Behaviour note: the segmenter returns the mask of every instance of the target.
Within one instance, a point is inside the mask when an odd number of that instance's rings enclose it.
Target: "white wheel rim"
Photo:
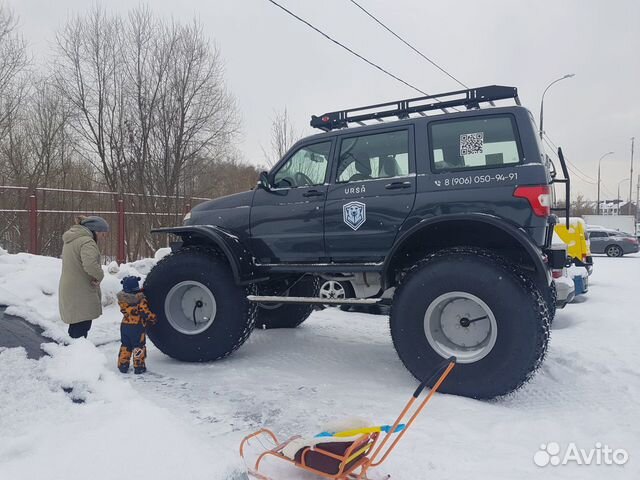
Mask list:
[[[199,282],[188,280],[174,285],[168,293],[165,299],[165,314],[169,323],[176,331],[188,335],[196,335],[201,333],[208,329],[214,321],[217,311],[217,304],[214,295],[206,286]]]
[[[486,303],[471,293],[455,291],[443,294],[436,298],[428,307],[424,317],[424,331],[428,342],[432,349],[444,358],[455,356],[458,363],[473,363],[479,361],[491,352],[497,340],[497,323],[493,313]]]
[[[341,282],[333,280],[329,280],[324,282],[320,288],[319,294],[320,298],[327,299],[346,299],[346,292],[344,287]]]

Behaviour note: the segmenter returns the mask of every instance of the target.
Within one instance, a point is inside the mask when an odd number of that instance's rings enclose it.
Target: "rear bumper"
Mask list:
[[[638,253],[640,250],[640,245],[636,244],[628,244],[624,243],[622,247],[625,254]]]
[[[563,308],[575,298],[575,287],[574,282],[570,281],[568,278],[564,277],[564,278],[556,280],[557,299],[556,304],[557,308]]]

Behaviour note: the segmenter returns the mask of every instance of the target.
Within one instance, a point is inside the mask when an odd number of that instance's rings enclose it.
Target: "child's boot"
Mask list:
[[[138,347],[133,350],[133,358],[134,374],[141,374],[146,372],[146,366],[145,362],[146,354],[146,347]]]
[[[119,349],[118,363],[118,367],[119,371],[123,373],[127,373],[129,369],[131,358],[132,352],[123,345]]]

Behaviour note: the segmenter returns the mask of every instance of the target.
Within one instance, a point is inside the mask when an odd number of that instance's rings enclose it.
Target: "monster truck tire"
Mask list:
[[[295,328],[302,324],[309,316],[313,310],[313,305],[295,304],[270,305],[268,304],[262,305],[258,304],[256,324],[258,328],[270,329],[281,328]],[[293,286],[287,287],[286,281],[282,282],[275,282],[258,285],[258,290],[259,294],[274,295],[280,295],[302,297],[317,297],[319,289],[319,278],[312,276],[307,276],[298,281],[293,280]]]
[[[423,382],[441,359],[455,354],[459,363],[441,388],[443,392],[481,399],[488,399],[510,393],[525,384],[539,366],[546,352],[549,336],[549,317],[545,299],[532,281],[521,274],[504,259],[484,250],[469,248],[457,248],[440,251],[427,257],[408,272],[395,295],[390,317],[390,327],[394,345],[402,362],[415,377]]]
[[[148,329],[149,338],[159,350],[171,357],[183,361],[196,362],[213,361],[227,356],[240,347],[250,335],[255,322],[255,307],[246,300],[248,289],[236,285],[230,268],[225,259],[212,250],[198,247],[191,247],[173,253],[161,260],[151,271],[147,277],[144,286],[151,310],[158,316],[157,324]]]
[[[547,304],[548,311],[549,317],[549,323],[551,324],[555,318],[556,313],[557,309],[557,288],[556,284],[554,280],[552,280],[551,284],[547,290],[547,294],[545,296],[545,300]]]

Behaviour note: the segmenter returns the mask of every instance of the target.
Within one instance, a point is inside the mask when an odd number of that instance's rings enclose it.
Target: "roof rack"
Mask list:
[[[410,118],[410,113],[416,113],[424,117],[426,111],[439,110],[448,113],[447,108],[464,107],[468,109],[480,108],[480,103],[489,103],[494,106],[493,101],[514,98],[516,104],[520,105],[516,87],[492,85],[472,89],[462,90],[372,105],[327,113],[320,116],[312,115],[310,125],[325,131],[347,127],[349,123],[355,123],[364,126],[366,120],[377,120],[381,122],[383,118],[394,117],[401,119]],[[367,110],[376,110],[371,113]]]

